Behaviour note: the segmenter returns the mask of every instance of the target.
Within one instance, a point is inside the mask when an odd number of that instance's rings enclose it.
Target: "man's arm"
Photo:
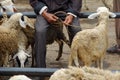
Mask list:
[[[78,13],[81,9],[82,5],[82,0],[70,0],[68,4],[69,4],[69,7],[67,11],[69,13],[71,13],[75,15],[78,15]]]
[[[69,0],[69,4],[68,2],[69,6],[69,7],[67,11],[68,13],[67,12],[68,16],[67,15],[64,21],[64,24],[68,25],[72,23],[74,17],[77,17],[79,11],[80,11],[82,4],[82,0]]]
[[[42,1],[34,0],[29,0],[31,5],[33,8],[36,14],[41,15],[50,23],[54,22],[59,18],[53,14],[47,12],[47,7]]]
[[[42,14],[42,13],[47,7],[42,1],[34,0],[29,0],[30,4],[33,8],[34,10],[37,15]]]

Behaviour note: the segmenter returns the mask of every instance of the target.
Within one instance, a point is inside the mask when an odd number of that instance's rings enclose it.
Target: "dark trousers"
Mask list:
[[[120,47],[120,19],[115,19],[115,24],[116,36],[116,41],[119,47]],[[114,12],[120,12],[120,0],[113,0],[113,8]]]
[[[35,29],[36,30],[35,33],[35,55],[36,67],[46,67],[46,34],[47,28],[49,25],[49,24],[42,16],[38,15],[36,20]],[[74,18],[73,23],[72,21],[72,25],[80,26],[78,27],[70,27],[72,26],[68,27],[69,35],[70,42],[72,42],[72,40],[74,36],[77,32],[81,30],[80,25],[79,18]]]

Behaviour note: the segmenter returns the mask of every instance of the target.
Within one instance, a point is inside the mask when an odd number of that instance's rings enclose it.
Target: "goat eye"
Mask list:
[[[6,9],[2,7],[2,8],[5,13]]]
[[[16,3],[14,2],[16,1],[12,0],[13,3]]]

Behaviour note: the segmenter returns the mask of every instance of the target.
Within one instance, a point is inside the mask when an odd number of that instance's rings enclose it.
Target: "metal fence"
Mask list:
[[[53,74],[56,70],[59,70],[56,68],[23,68],[9,67],[11,68],[5,67],[0,67],[0,75],[3,76],[8,76],[17,75],[21,74],[29,76],[41,76],[48,77]]]
[[[33,12],[20,12],[22,13],[30,18],[36,18],[36,14]],[[93,12],[87,12],[83,13],[79,13],[78,16],[80,18],[86,18]],[[120,18],[120,12],[115,12],[116,16],[117,14],[116,18]],[[8,17],[9,17],[14,13],[7,13]],[[2,18],[3,17],[1,12],[0,14],[0,18]]]
[[[21,74],[29,76],[43,76],[48,77],[52,74],[57,70],[59,69],[57,68],[23,68],[9,67],[11,68],[5,67],[0,67],[0,76],[9,76]],[[22,12],[22,13],[30,18],[35,18],[36,16],[34,12]],[[79,13],[78,17],[81,18],[86,18],[92,13]],[[120,18],[120,13],[114,13],[117,15],[116,18]],[[14,13],[7,13],[8,17],[9,17]],[[0,13],[0,18],[2,18],[2,13]],[[115,72],[116,70],[112,70],[112,72]],[[120,70],[118,70],[116,71],[120,72]]]

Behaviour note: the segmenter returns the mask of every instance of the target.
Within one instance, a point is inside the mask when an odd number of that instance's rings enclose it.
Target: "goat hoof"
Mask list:
[[[56,61],[59,61],[60,58],[56,58]]]

